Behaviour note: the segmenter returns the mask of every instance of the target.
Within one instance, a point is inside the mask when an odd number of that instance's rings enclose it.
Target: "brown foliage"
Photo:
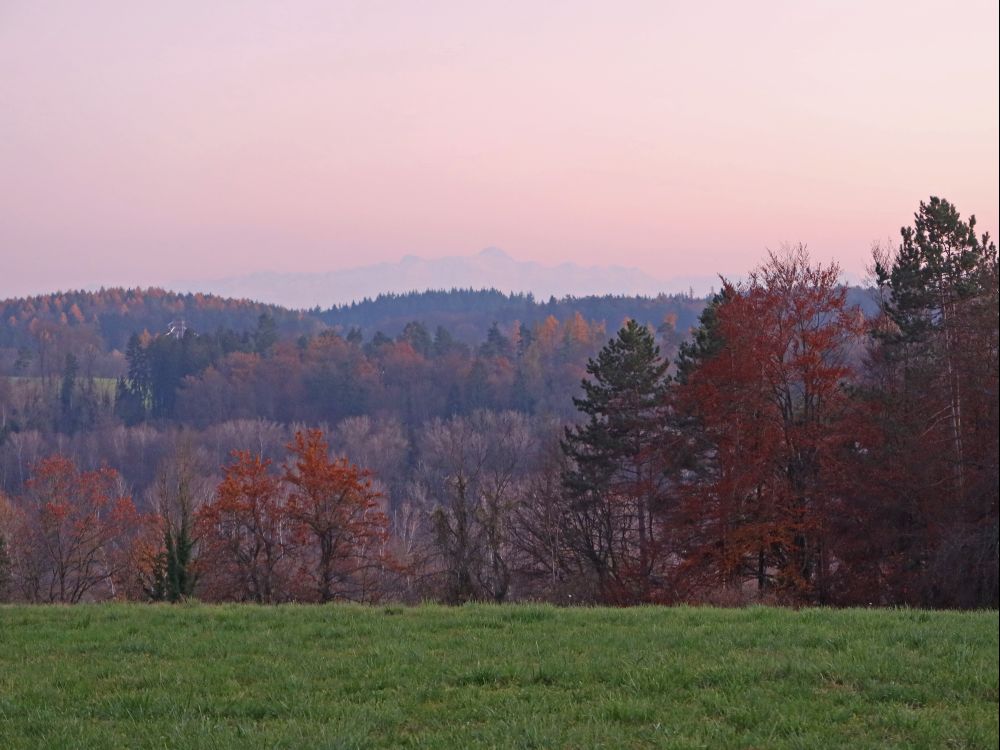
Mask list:
[[[199,573],[203,586],[202,594],[210,599],[272,603],[290,598],[289,583],[292,573],[291,552],[295,543],[279,479],[269,472],[270,461],[246,451],[234,451],[233,460],[224,470],[225,474],[214,499],[199,510],[197,525],[200,546]]]
[[[341,458],[331,460],[327,443],[321,430],[298,431],[289,447],[290,457],[280,476],[270,471],[271,461],[246,451],[235,451],[213,500],[198,510],[200,596],[210,599],[270,603],[293,600],[330,601],[337,599],[371,601],[379,598],[385,571],[392,567],[384,551],[388,536],[388,521],[380,506],[380,496],[372,487],[370,473]]]
[[[740,586],[753,579],[760,590],[774,588],[798,599],[825,600],[832,565],[830,520],[836,506],[846,446],[852,442],[853,427],[848,418],[848,397],[843,386],[853,376],[845,358],[860,336],[862,319],[846,306],[845,291],[839,286],[837,266],[812,266],[803,247],[785,255],[774,255],[742,285],[725,287],[725,302],[718,307],[718,332],[722,348],[700,366],[678,393],[679,408],[697,422],[696,436],[705,465],[696,479],[683,482],[683,571],[689,586]]]
[[[370,601],[378,595],[379,573],[385,562],[383,552],[388,536],[388,519],[380,508],[380,494],[373,490],[369,472],[352,464],[345,458],[330,459],[328,445],[321,430],[298,431],[289,447],[291,455],[283,477],[291,489],[285,510],[299,540],[303,569],[310,583],[311,594],[323,602],[341,598]]]
[[[20,594],[29,601],[74,603],[84,600],[123,596],[135,581],[135,551],[133,547],[141,522],[131,499],[121,491],[117,472],[106,468],[81,473],[70,459],[57,455],[39,461],[15,510],[14,533],[11,540],[14,580]]]

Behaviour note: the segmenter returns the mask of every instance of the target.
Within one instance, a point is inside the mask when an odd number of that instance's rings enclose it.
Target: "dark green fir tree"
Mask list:
[[[566,429],[562,447],[572,466],[563,474],[563,483],[572,501],[572,537],[580,555],[592,562],[603,596],[623,602],[648,600],[656,595],[658,566],[662,563],[664,550],[662,522],[666,487],[662,456],[667,419],[668,362],[662,359],[651,330],[630,320],[586,367],[590,377],[582,382],[584,396],[573,401],[587,419],[583,424]]]

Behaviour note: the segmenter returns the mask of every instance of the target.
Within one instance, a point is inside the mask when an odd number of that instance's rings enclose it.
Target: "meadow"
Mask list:
[[[645,748],[998,747],[998,612],[892,610],[652,608],[558,608],[536,605],[441,607],[151,605],[106,604],[74,606],[0,606],[0,747],[270,748],[471,747]]]
[[[1,376],[10,386],[14,400],[22,400],[40,394],[51,395],[58,395],[62,380],[61,373],[48,378],[33,376]],[[88,383],[92,385],[98,398],[106,399],[113,405],[117,391],[117,379],[109,377],[94,377],[88,379]]]

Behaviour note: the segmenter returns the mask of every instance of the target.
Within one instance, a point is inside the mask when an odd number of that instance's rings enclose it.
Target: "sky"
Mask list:
[[[994,234],[999,223],[998,12],[996,0],[864,0],[742,2],[577,2],[508,0],[500,2],[265,2],[254,0],[143,2],[0,0],[0,297],[100,285],[149,285],[180,278],[215,278],[260,271],[327,271],[414,256],[468,255],[495,245],[521,261],[634,266],[660,278],[743,272],[784,243],[805,242],[819,261],[837,260],[850,276],[863,276],[873,242],[891,240],[930,194],[947,198]]]

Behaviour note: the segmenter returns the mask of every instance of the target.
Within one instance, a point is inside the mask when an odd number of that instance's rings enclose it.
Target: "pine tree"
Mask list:
[[[278,340],[278,334],[276,324],[273,317],[266,313],[262,313],[258,318],[256,330],[253,335],[254,348],[255,352],[261,355],[267,354]]]
[[[72,433],[77,428],[75,394],[76,396],[77,377],[79,368],[77,358],[71,353],[67,353],[60,392],[61,427],[67,432]]]
[[[405,325],[403,330],[397,340],[409,343],[414,351],[425,357],[430,356],[433,348],[433,341],[429,333],[424,325],[417,321],[411,321]]]
[[[997,600],[998,511],[997,366],[998,317],[997,249],[987,233],[977,237],[975,216],[964,221],[952,203],[934,196],[915,213],[913,226],[901,228],[901,244],[895,251],[876,257],[876,276],[882,295],[882,318],[875,332],[876,346],[872,353],[873,395],[878,405],[884,437],[885,466],[901,468],[892,478],[893,497],[883,499],[895,507],[907,531],[899,537],[900,558],[906,560],[897,588],[901,600],[924,604],[995,607]]]
[[[665,483],[660,453],[666,423],[665,408],[668,383],[667,362],[662,359],[652,333],[631,319],[586,367],[590,377],[581,382],[585,397],[573,399],[577,409],[588,417],[584,424],[567,429],[561,446],[574,467],[563,474],[564,485],[572,500],[573,536],[577,550],[592,565],[605,598],[621,601],[641,601],[659,597],[657,567],[663,563],[664,543],[661,519],[664,509]]]
[[[896,328],[882,334],[888,356],[904,362],[904,377],[921,379],[921,391],[937,386],[946,398],[945,408],[939,413],[947,422],[951,445],[955,490],[960,495],[965,492],[965,454],[963,420],[963,387],[970,357],[978,356],[969,347],[977,331],[970,327],[970,314],[983,304],[989,304],[995,317],[995,305],[990,298],[991,285],[995,287],[997,251],[988,234],[976,237],[974,216],[967,222],[962,221],[957,209],[946,200],[932,197],[928,203],[921,202],[913,227],[901,228],[902,243],[895,256],[875,264],[879,287],[888,293],[883,309]]]
[[[482,357],[492,357],[509,356],[511,352],[510,340],[501,333],[498,323],[494,322],[488,331],[486,341],[480,345],[479,354]]]
[[[152,398],[152,386],[149,360],[147,352],[138,335],[133,333],[128,342],[126,350],[126,357],[128,364],[128,375],[118,379],[115,403],[116,413],[129,425],[134,425],[143,421],[148,414]]]

